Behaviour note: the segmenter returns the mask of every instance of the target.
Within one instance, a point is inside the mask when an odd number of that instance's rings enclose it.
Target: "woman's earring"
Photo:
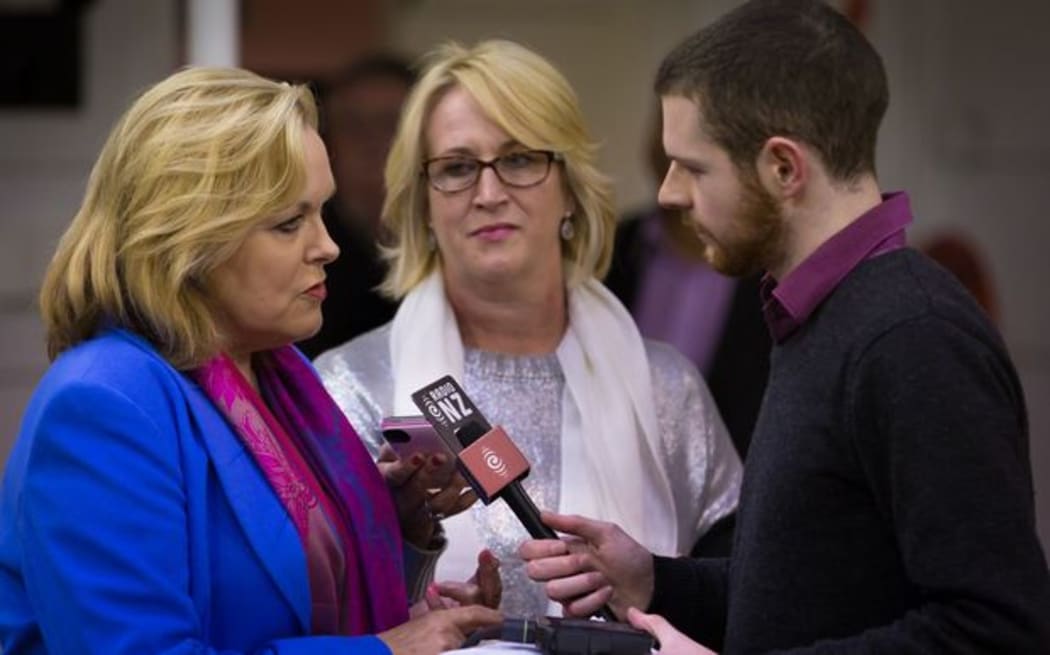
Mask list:
[[[437,245],[435,236],[433,230],[428,225],[427,229],[427,233],[426,242],[428,251],[432,252],[436,250]]]
[[[575,235],[575,227],[571,219],[571,213],[564,216],[560,226],[560,236],[565,241],[570,241]]]

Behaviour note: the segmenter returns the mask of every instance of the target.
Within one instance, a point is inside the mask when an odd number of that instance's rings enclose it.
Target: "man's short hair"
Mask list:
[[[776,135],[796,139],[817,150],[832,178],[848,181],[863,173],[874,173],[877,132],[889,102],[888,84],[881,58],[860,31],[844,16],[820,0],[752,0],[733,10],[684,41],[665,58],[657,74],[655,89],[660,96],[682,96],[697,102],[703,116],[705,133],[727,151],[738,167],[750,168],[767,139]]]

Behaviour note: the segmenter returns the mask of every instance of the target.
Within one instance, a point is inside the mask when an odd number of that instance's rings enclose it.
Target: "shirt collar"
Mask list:
[[[822,244],[779,282],[768,274],[764,275],[760,288],[764,314],[768,329],[776,342],[781,343],[802,326],[812,313],[849,273],[865,260],[905,246],[905,227],[913,221],[909,199],[905,191],[882,195],[882,202],[853,221]]]

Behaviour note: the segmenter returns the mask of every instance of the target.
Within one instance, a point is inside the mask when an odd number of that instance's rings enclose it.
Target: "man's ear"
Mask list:
[[[797,195],[807,182],[811,173],[808,154],[799,142],[785,137],[776,136],[768,139],[763,146],[756,159],[756,168],[759,178],[763,185],[775,198],[786,199]]]

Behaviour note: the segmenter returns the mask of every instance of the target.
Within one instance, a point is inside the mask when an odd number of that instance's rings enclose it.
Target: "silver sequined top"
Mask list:
[[[658,419],[664,446],[665,461],[678,516],[686,513],[698,536],[736,507],[742,468],[706,386],[691,363],[668,345],[646,340]],[[492,424],[502,424],[533,466],[523,485],[538,507],[557,509],[562,466],[574,466],[573,462],[562,462],[560,439],[551,437],[560,431],[564,378],[556,355],[512,356],[469,349],[465,349],[463,387]],[[393,385],[389,341],[389,323],[322,355],[314,362],[327,388],[375,456],[381,445],[380,419],[392,413]],[[547,614],[548,603],[541,586],[528,580],[516,550],[528,536],[512,512],[500,501],[488,506],[476,503],[469,511],[482,540],[500,558],[504,589],[502,609],[509,616],[539,616]],[[456,549],[456,543],[449,543],[449,551]],[[438,579],[442,578],[439,560]]]

